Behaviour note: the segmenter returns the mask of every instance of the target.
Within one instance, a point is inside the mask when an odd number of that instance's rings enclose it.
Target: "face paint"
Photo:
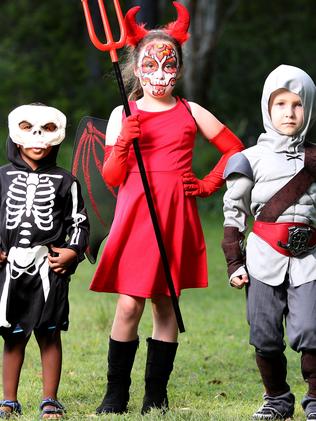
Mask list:
[[[176,51],[173,45],[162,41],[155,41],[145,46],[141,54],[138,66],[140,80],[143,88],[156,97],[160,97],[171,92],[176,82],[178,71],[178,59]]]

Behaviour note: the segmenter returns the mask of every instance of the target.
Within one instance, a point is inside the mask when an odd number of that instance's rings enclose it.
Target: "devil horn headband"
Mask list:
[[[188,30],[190,23],[190,16],[185,6],[178,2],[174,1],[173,4],[177,11],[177,20],[168,24],[163,30],[165,32],[175,39],[180,45],[184,43],[189,37]],[[135,6],[128,11],[125,17],[125,22],[127,34],[127,44],[134,47],[149,33],[144,24],[138,24],[136,21],[136,15],[140,9],[140,6]]]

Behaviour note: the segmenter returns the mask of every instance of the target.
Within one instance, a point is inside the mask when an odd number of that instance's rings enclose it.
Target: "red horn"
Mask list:
[[[138,24],[136,21],[136,15],[140,9],[140,6],[136,6],[128,10],[125,17],[125,23],[127,35],[127,38],[126,43],[131,46],[136,46],[139,42],[148,32],[149,31],[145,29],[145,24]]]
[[[166,32],[179,42],[180,45],[184,43],[189,37],[188,30],[190,23],[190,16],[188,11],[185,6],[178,2],[174,1],[173,4],[177,11],[178,16],[176,21],[170,23],[166,26],[165,31]]]

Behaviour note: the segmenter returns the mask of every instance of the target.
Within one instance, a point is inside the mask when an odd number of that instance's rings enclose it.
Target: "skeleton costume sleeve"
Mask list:
[[[67,240],[65,247],[73,249],[77,253],[78,257],[78,263],[84,259],[84,253],[88,243],[89,231],[89,226],[86,212],[81,194],[80,187],[79,183],[75,180],[71,185],[67,199],[67,202],[65,208],[66,210],[65,221],[67,236]]]

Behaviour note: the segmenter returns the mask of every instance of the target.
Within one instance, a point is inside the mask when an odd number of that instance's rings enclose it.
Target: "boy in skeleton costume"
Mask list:
[[[57,109],[36,104],[19,106],[9,114],[9,137],[7,143],[8,158],[10,163],[0,168],[1,237],[0,250],[0,333],[4,339],[3,376],[4,401],[0,402],[0,418],[12,413],[21,413],[21,406],[17,400],[17,394],[19,379],[25,348],[33,330],[41,352],[43,372],[43,399],[41,406],[42,418],[60,418],[63,414],[63,406],[56,400],[61,370],[61,347],[60,330],[68,330],[68,289],[69,277],[83,258],[87,242],[89,226],[78,182],[69,172],[56,166],[56,161],[59,145],[65,137],[66,117]]]
[[[255,347],[257,363],[265,389],[265,404],[253,415],[254,419],[286,419],[294,413],[294,397],[286,380],[286,363],[283,324],[284,318],[290,346],[296,351],[301,353],[302,374],[308,385],[308,391],[302,402],[308,420],[316,419],[316,264],[316,236],[315,232],[316,218],[315,204],[316,198],[316,157],[315,146],[307,142],[309,130],[315,118],[315,86],[311,78],[302,70],[292,66],[280,65],[266,79],[261,102],[265,132],[259,136],[257,145],[237,154],[229,160],[225,172],[228,189],[224,197],[224,235],[223,248],[228,265],[228,272],[231,285],[239,289],[246,285],[247,291],[247,315],[250,328],[250,343]],[[247,218],[252,214],[256,221],[247,241],[245,265],[241,246],[247,226]]]

